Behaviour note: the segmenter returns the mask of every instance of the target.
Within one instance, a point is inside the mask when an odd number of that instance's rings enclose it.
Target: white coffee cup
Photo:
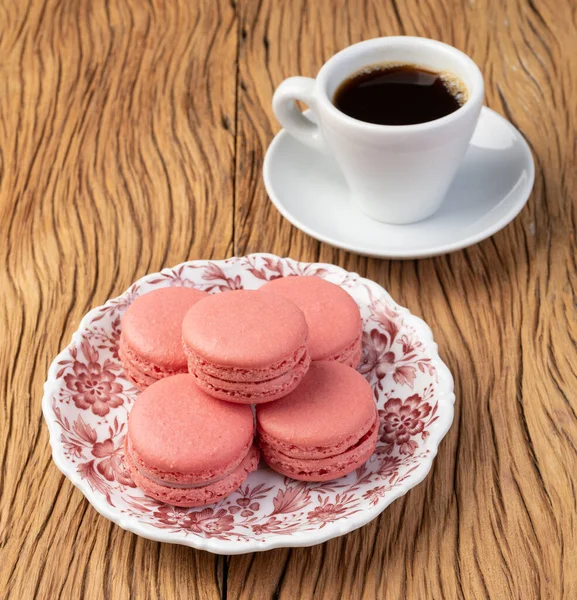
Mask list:
[[[482,74],[472,59],[452,46],[425,38],[400,36],[374,39],[355,44],[337,53],[324,64],[316,78],[292,77],[282,82],[273,96],[273,110],[278,120],[289,133],[305,144],[333,156],[343,173],[354,199],[363,212],[374,219],[391,224],[407,224],[427,218],[439,208],[463,158],[477,123],[483,102],[484,86]],[[467,101],[453,113],[436,120],[414,125],[391,126],[367,123],[348,116],[335,107],[332,100],[339,85],[349,77],[366,67],[388,63],[412,64],[438,72],[455,75],[464,85],[467,93]],[[311,108],[318,125],[301,113],[294,100],[300,100]]]

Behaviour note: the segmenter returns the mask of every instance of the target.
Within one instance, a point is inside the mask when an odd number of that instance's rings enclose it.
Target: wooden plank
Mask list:
[[[38,2],[4,2],[0,10],[0,258],[1,303],[0,406],[0,596],[15,598],[206,598],[221,597],[222,559],[182,547],[154,543],[127,533],[100,517],[53,465],[39,405],[48,364],[69,339],[86,310],[125,290],[137,277],[190,258],[222,257],[232,252],[233,227],[232,218],[236,80],[233,74],[238,46],[235,10],[227,0],[200,3],[126,0],[119,2],[42,0]]]
[[[226,3],[54,2],[0,4],[0,238],[1,325],[0,382],[0,589],[13,598],[101,597],[212,598],[227,594],[229,598],[577,597],[577,531],[574,492],[577,446],[575,343],[575,210],[577,26],[572,2],[471,1],[375,2],[240,1],[236,7]],[[136,538],[101,518],[53,466],[39,409],[46,368],[88,309],[121,292],[137,277],[188,258],[220,257],[266,250],[300,259],[333,262],[374,279],[432,325],[443,355],[455,373],[458,398],[456,419],[428,479],[364,529],[321,546],[231,558],[225,566],[219,557]],[[422,35],[450,42],[472,55],[486,74],[488,104],[509,118],[526,134],[537,160],[537,183],[529,205],[513,224],[486,242],[452,256],[403,263],[362,258],[318,243],[286,223],[267,200],[261,180],[262,156],[277,127],[269,106],[274,87],[290,74],[314,75],[322,63],[338,49],[365,38],[398,33]]]
[[[457,404],[455,422],[426,481],[388,509],[379,519],[357,532],[310,549],[283,550],[231,558],[227,569],[229,598],[556,598],[577,596],[577,576],[572,565],[577,555],[574,482],[577,463],[575,275],[576,170],[577,28],[572,2],[502,0],[377,2],[240,0],[240,46],[235,209],[235,254],[266,250],[304,260],[331,261],[382,283],[398,301],[427,320],[456,379]],[[264,151],[278,128],[269,105],[274,88],[288,75],[314,76],[324,61],[337,50],[363,39],[394,33],[437,38],[461,48],[475,59],[486,76],[487,104],[514,122],[527,137],[536,158],[537,180],[530,202],[516,221],[494,237],[463,252],[429,260],[405,262],[366,259],[319,244],[284,221],[266,197],[260,173]]]

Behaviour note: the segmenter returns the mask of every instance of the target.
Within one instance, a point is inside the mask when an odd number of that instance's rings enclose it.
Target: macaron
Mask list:
[[[183,318],[188,310],[208,293],[186,287],[168,287],[152,291],[137,298],[129,307],[122,318],[119,354],[126,375],[139,390],[144,390],[151,384],[163,378],[179,373],[187,373],[187,359],[182,347],[181,335]]]
[[[188,367],[198,386],[211,395],[225,401],[250,404],[255,404],[277,400],[289,393],[297,386],[309,368],[310,358],[307,347],[308,329],[304,314],[296,305],[286,298],[272,294],[263,294],[257,291],[239,290],[211,295],[195,304],[187,313],[183,321],[182,334],[184,348],[188,359]]]
[[[309,327],[309,350],[312,361],[325,360],[333,360],[356,368],[360,361],[362,350],[362,323],[359,309],[353,298],[341,287],[316,276],[289,276],[273,280],[259,289],[264,292],[270,292],[285,297],[293,302],[303,310]]]
[[[200,506],[216,502],[236,490],[258,465],[259,453],[253,442],[254,420],[251,407],[222,402],[206,394],[195,385],[193,377],[186,373],[162,379],[151,385],[137,398],[129,415],[127,435],[125,439],[125,460],[134,482],[148,496],[171,505],[185,507]]]
[[[298,480],[320,482],[339,478],[355,470],[369,459],[376,447],[379,420],[370,385],[355,369],[334,361],[319,361],[312,363],[308,372],[296,390],[277,402],[256,406],[257,431],[262,454],[268,465],[281,474]]]

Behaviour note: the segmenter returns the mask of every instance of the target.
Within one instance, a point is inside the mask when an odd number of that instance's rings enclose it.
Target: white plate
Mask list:
[[[315,238],[343,249],[374,257],[408,259],[438,255],[464,248],[491,236],[512,221],[526,203],[534,183],[534,162],[527,143],[514,126],[492,110],[483,107],[478,125],[465,158],[443,204],[437,213],[424,221],[407,225],[389,225],[372,220],[358,209],[350,200],[347,186],[336,164],[332,159],[298,142],[283,129],[279,132],[267,150],[263,170],[265,185],[270,198],[282,215],[298,228]]]
[[[429,326],[395,303],[379,285],[333,265],[301,263],[267,254],[258,254],[221,261],[193,261],[143,277],[123,294],[86,314],[68,347],[51,363],[42,403],[56,465],[102,515],[135,534],[158,541],[177,543],[221,554],[237,554],[287,546],[310,546],[352,531],[377,517],[388,505],[424,479],[430,469],[439,444],[453,421],[453,378],[439,357]],[[251,473],[239,490],[213,506],[193,509],[174,508],[146,497],[133,484],[124,464],[123,443],[129,411],[139,393],[124,376],[117,354],[122,315],[135,298],[153,289],[169,286],[187,286],[218,293],[240,288],[255,289],[271,279],[290,274],[317,275],[343,287],[358,302],[363,320],[363,360],[359,369],[372,385],[382,421],[377,450],[367,464],[344,478],[324,483],[299,483],[265,468]]]

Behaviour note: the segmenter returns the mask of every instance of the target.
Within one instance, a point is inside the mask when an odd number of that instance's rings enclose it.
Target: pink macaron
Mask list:
[[[181,374],[160,380],[147,388],[136,400],[129,417],[125,448],[127,466],[135,483],[148,496],[175,506],[190,507],[213,503],[235,491],[258,465],[259,451],[253,442],[254,423],[251,407],[222,402],[206,394],[195,385],[193,377],[187,374]]]
[[[307,348],[308,328],[304,314],[294,303],[280,296],[253,291],[237,290],[212,295],[197,303],[185,316],[182,329],[183,343],[188,359],[189,371],[203,390],[217,398],[228,401],[247,404],[274,401],[291,392],[299,383],[309,368],[310,358]]]
[[[378,414],[370,386],[363,376],[350,367],[334,361],[320,361],[312,363],[308,372],[297,389],[277,402],[257,406],[256,411],[258,436],[261,449],[266,462],[275,470],[284,475],[302,481],[327,481],[346,475],[364,464],[375,450],[378,433]]]
[[[362,323],[359,309],[353,298],[341,287],[315,276],[289,276],[274,280],[261,287],[261,291],[275,293],[289,299],[303,310],[309,327],[309,350],[312,361],[325,360],[334,360],[356,368],[359,363],[362,352]]]
[[[151,384],[163,378],[179,373],[187,373],[187,360],[182,347],[181,332],[183,319],[187,311],[197,302],[208,295],[206,292],[184,287],[168,287],[149,292],[136,299],[125,312],[121,324],[122,329],[119,348],[119,355],[126,375],[140,390],[144,390]]]

